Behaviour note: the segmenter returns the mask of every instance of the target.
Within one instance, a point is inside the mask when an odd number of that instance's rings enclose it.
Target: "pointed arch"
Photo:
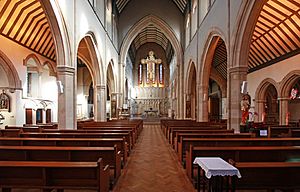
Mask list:
[[[23,65],[26,66],[27,66],[30,59],[33,59],[37,65],[38,72],[42,72],[43,71],[43,67],[42,64],[37,56],[33,53],[31,54],[29,54],[23,61]]]
[[[110,93],[112,93],[116,92],[116,84],[115,79],[116,81],[114,70],[114,65],[113,60],[111,60],[108,65],[107,68],[106,77],[107,75],[107,84],[110,90]]]
[[[186,88],[186,103],[185,109],[186,107],[185,113],[185,117],[187,118],[191,118],[195,120],[197,115],[197,101],[196,78],[196,73],[197,75],[196,67],[195,63],[192,61],[189,62],[187,77]]]
[[[175,35],[175,33],[169,25],[161,19],[156,16],[150,14],[146,16],[137,22],[128,32],[123,41],[121,45],[120,54],[120,62],[126,65],[126,59],[127,53],[132,42],[139,33],[146,27],[152,24],[153,25],[160,29],[161,29],[165,36],[169,39],[177,57],[177,64],[181,64],[183,60],[183,53],[181,45]]]
[[[3,68],[7,75],[9,86],[8,88],[12,91],[16,90],[17,89],[21,90],[22,88],[22,86],[20,78],[17,71],[14,66],[14,65],[4,53],[0,50],[0,66],[3,67]]]
[[[211,67],[213,59],[218,42],[220,39],[224,41],[227,52],[227,56],[228,54],[228,49],[227,44],[224,37],[225,37],[223,33],[220,29],[216,28],[213,28],[209,34],[202,53],[200,53],[201,57],[201,59],[200,63],[204,63],[199,68],[197,75],[198,80],[197,82],[202,85],[208,85],[211,72]]]
[[[86,55],[83,53],[77,50],[77,54],[80,59],[86,64],[89,71],[92,77],[92,81],[93,81],[95,85],[99,85],[103,84],[104,80],[103,77],[104,79],[102,60],[98,52],[97,42],[96,40],[93,32],[88,32],[78,43],[77,47],[79,48],[79,46],[82,42],[85,45],[88,51],[88,55]]]
[[[47,66],[49,69],[49,75],[52,76],[57,77],[57,71],[55,67],[51,62],[47,61],[43,63],[43,66]]]
[[[255,101],[257,101],[264,100],[266,95],[266,92],[269,86],[272,85],[274,86],[277,92],[277,95],[279,95],[278,92],[279,94],[278,89],[279,91],[278,83],[274,80],[270,78],[267,78],[263,80],[260,84],[256,90],[255,95]]]
[[[279,97],[282,98],[289,98],[292,87],[295,83],[300,77],[300,70],[294,70],[296,71],[292,71],[286,75],[283,79],[280,84],[279,91]]]
[[[216,27],[215,27],[210,30],[210,32],[208,35],[207,40],[204,46],[203,52],[199,53],[201,60],[200,58],[200,63],[203,63],[202,64],[199,68],[197,75],[197,98],[199,98],[198,105],[198,109],[199,113],[198,120],[201,121],[208,121],[208,115],[209,107],[208,103],[209,99],[208,96],[209,80],[211,76],[216,80],[218,80],[216,82],[220,83],[219,86],[222,85],[222,89],[224,90],[227,85],[222,81],[219,78],[214,72],[212,65],[215,54],[218,44],[219,41],[223,41],[225,45],[226,51],[226,60],[227,58],[228,52],[227,43],[224,41],[225,37],[222,31]],[[226,71],[228,67],[226,63]],[[212,73],[213,71],[213,75],[211,75]]]

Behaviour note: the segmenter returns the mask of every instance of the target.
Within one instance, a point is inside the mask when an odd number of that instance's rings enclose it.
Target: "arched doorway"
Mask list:
[[[106,74],[107,80],[107,102],[110,107],[107,112],[111,115],[108,116],[113,119],[117,119],[118,117],[118,106],[117,99],[118,95],[115,90],[115,79],[113,69],[113,63],[112,61],[108,64],[107,71],[107,76]]]
[[[300,96],[299,92],[300,88],[300,76],[296,81],[292,87],[291,92],[289,104],[288,108],[289,110],[290,115],[289,118],[289,124],[296,124],[300,122]]]
[[[6,126],[4,125],[9,125],[16,124],[16,119],[18,118],[23,119],[23,115],[18,114],[17,107],[13,107],[11,104],[16,102],[17,98],[16,93],[17,90],[21,90],[21,81],[17,72],[13,64],[5,54],[1,51],[0,52],[0,75],[1,79],[0,84],[0,94],[3,93],[8,96],[7,97],[2,99],[6,99],[5,106],[3,101],[2,104],[3,106],[0,107],[1,120],[0,123],[0,128],[4,128]],[[12,116],[16,116],[13,119]]]
[[[222,95],[220,87],[217,83],[217,82],[211,79],[209,81],[208,101],[208,105],[209,121],[218,121],[222,118],[221,114],[222,114],[221,108],[222,110]]]
[[[96,50],[96,41],[92,33],[85,36],[79,43],[78,47],[77,70],[77,119],[89,119],[91,118],[97,121],[106,121],[105,109],[106,111],[105,100],[104,96],[105,94],[105,87],[101,85],[102,79],[101,80],[102,75],[101,66],[99,66],[99,61],[98,56]]]
[[[223,39],[219,36],[220,32],[213,32],[210,34],[210,38],[207,44],[207,50],[205,55],[203,56],[204,64],[201,68],[201,70],[198,74],[199,78],[199,84],[200,84],[198,92],[199,104],[199,113],[198,120],[201,121],[227,119],[227,111],[221,109],[226,108],[227,98],[226,100],[227,94],[227,50],[226,45]],[[212,106],[215,108],[210,108]]]
[[[186,100],[186,118],[190,118],[194,120],[196,119],[197,115],[197,106],[196,87],[196,70],[194,62],[191,62],[188,75],[187,87]]]
[[[255,94],[255,108],[254,113],[255,111],[254,119],[255,121],[273,123],[279,123],[279,112],[278,91],[278,83],[276,83],[273,79],[269,78],[268,78],[264,80],[263,80],[258,87]]]
[[[277,91],[274,85],[270,84],[267,88],[266,90],[265,97],[265,122],[268,124],[278,124],[279,122],[279,111],[278,100],[278,96]]]

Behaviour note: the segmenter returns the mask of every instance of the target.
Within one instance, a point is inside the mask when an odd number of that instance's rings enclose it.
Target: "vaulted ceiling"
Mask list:
[[[141,31],[136,37],[132,43],[129,50],[129,54],[132,61],[136,60],[135,59],[135,54],[138,49],[143,45],[147,43],[155,43],[161,46],[165,51],[167,59],[167,61],[169,64],[174,54],[174,52],[172,46],[170,42],[161,30],[152,24],[150,24]]]
[[[39,0],[0,0],[0,35],[1,35],[31,50],[54,61],[56,60],[56,55],[54,43],[51,31],[46,17],[43,9],[41,5]]]
[[[252,38],[250,48],[248,65],[249,67],[249,73],[254,71],[270,65],[294,55],[300,53],[300,0],[268,0],[263,7],[256,24]]]
[[[173,2],[174,3],[175,3],[181,12],[184,13],[185,9],[187,5],[187,0],[172,0]],[[121,13],[125,7],[129,2],[131,0],[116,0],[116,5],[119,13]]]

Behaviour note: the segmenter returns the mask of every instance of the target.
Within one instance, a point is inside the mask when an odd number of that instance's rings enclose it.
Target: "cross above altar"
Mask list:
[[[154,52],[153,51],[149,51],[149,54],[146,59],[142,59],[141,62],[142,64],[146,64],[147,66],[147,82],[152,83],[154,83],[155,73],[155,64],[159,64],[163,61],[160,59],[156,59],[154,55]]]

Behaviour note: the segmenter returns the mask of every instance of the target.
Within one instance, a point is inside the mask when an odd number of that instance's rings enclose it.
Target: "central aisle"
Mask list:
[[[191,183],[188,179],[183,169],[180,165],[175,154],[165,139],[160,129],[160,125],[144,125],[144,128],[134,149],[130,155],[129,161],[122,174],[117,184],[114,188],[113,192],[193,192],[195,191]]]

